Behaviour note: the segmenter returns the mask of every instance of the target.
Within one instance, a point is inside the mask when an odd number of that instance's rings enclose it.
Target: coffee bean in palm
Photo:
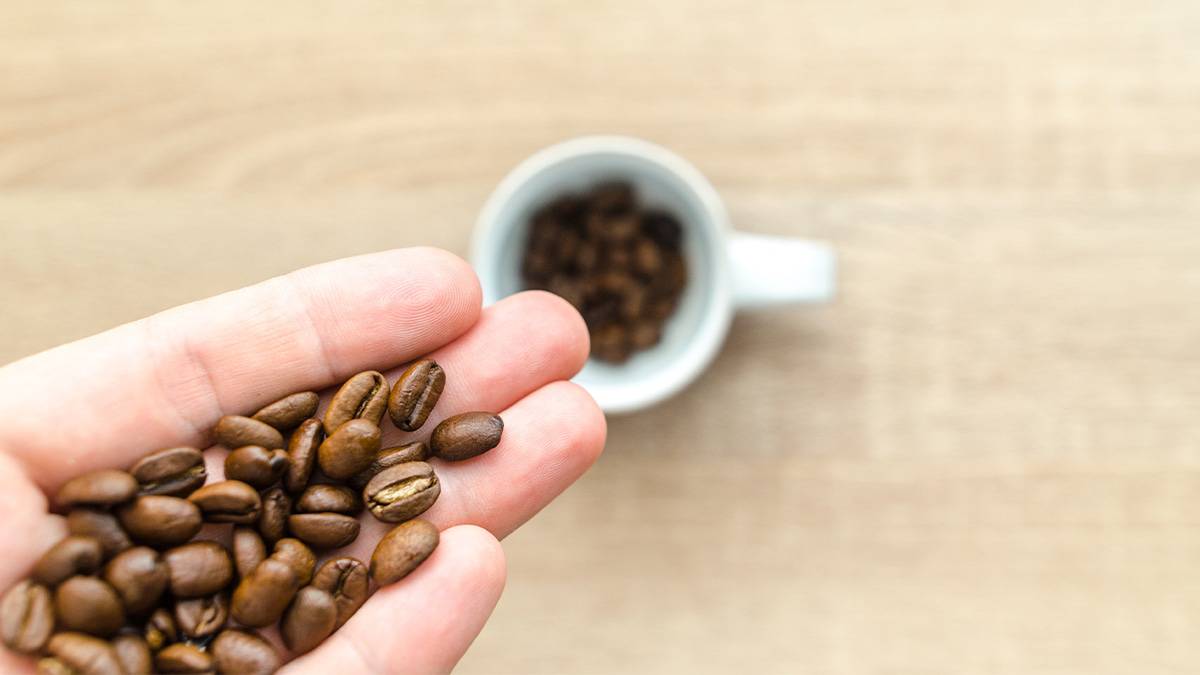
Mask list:
[[[168,645],[178,641],[179,637],[178,629],[172,613],[166,609],[160,607],[153,612],[147,620],[143,630],[143,636],[152,651],[157,651]]]
[[[228,629],[221,632],[210,645],[209,650],[214,659],[217,673],[235,673],[239,675],[269,675],[280,669],[281,663],[279,655],[271,644],[255,633],[240,629]]]
[[[440,483],[431,466],[424,462],[411,462],[394,466],[383,470],[368,482],[363,491],[363,499],[371,513],[380,521],[396,523],[412,519],[427,510],[436,500],[440,494]]]
[[[319,403],[319,396],[314,392],[306,391],[292,394],[265,406],[252,415],[253,419],[263,422],[282,432],[286,432],[298,426],[301,422],[315,414]]]
[[[258,492],[248,484],[235,480],[227,480],[203,486],[187,499],[199,508],[207,522],[246,524],[257,523],[261,510],[261,499]]]
[[[162,556],[169,573],[169,586],[172,593],[176,598],[188,598],[209,595],[221,590],[233,580],[233,563],[227,550],[221,545],[212,541],[196,541],[167,550]]]
[[[335,628],[337,617],[337,607],[332,595],[325,591],[308,585],[299,591],[286,611],[281,623],[281,634],[285,645],[295,653],[302,654],[310,651],[331,634]]]
[[[375,475],[384,469],[399,464],[415,461],[422,461],[428,458],[428,449],[425,443],[418,441],[401,446],[388,448],[379,451],[376,458],[367,468],[348,479],[347,483],[356,490],[362,490]]]
[[[323,473],[334,480],[344,480],[367,468],[376,457],[380,448],[381,432],[378,426],[365,419],[351,419],[340,426],[323,441],[318,450],[318,463]]]
[[[387,408],[389,416],[397,427],[405,431],[415,431],[423,425],[439,399],[445,385],[445,372],[438,363],[428,359],[422,359],[409,366],[400,376],[391,391]]]
[[[437,547],[439,540],[439,532],[432,523],[418,518],[401,524],[392,529],[380,540],[372,554],[369,571],[372,578],[378,586],[382,586],[396,582],[405,577],[420,565]]]
[[[255,445],[269,449],[284,448],[283,437],[279,431],[266,423],[248,417],[232,415],[226,415],[219,420],[213,431],[216,442],[225,447],[231,449]]]
[[[51,657],[67,668],[67,672],[73,675],[124,675],[124,670],[115,650],[109,642],[80,632],[69,631],[58,633],[51,637],[46,648]]]
[[[90,472],[70,480],[61,487],[57,494],[56,501],[63,507],[84,505],[89,506],[112,506],[129,500],[137,494],[139,484],[131,475],[123,471],[107,469]]]
[[[188,643],[175,643],[158,652],[155,656],[155,666],[156,672],[166,674],[209,674],[215,672],[213,658],[199,647]]]
[[[316,556],[308,546],[296,538],[284,538],[277,542],[270,557],[288,564],[292,569],[300,586],[307,585],[313,577],[316,561]]]
[[[241,580],[233,593],[230,610],[233,619],[245,626],[256,627],[264,627],[278,621],[300,587],[296,575],[288,563],[269,557],[261,563],[252,573]]]
[[[118,507],[116,512],[120,523],[133,540],[152,546],[160,547],[181,544],[189,540],[198,533],[202,525],[201,513],[197,506],[186,499],[160,495],[138,496],[132,503]]]
[[[169,569],[158,552],[151,548],[143,546],[138,546],[125,551],[109,561],[104,570],[104,579],[119,595],[127,613],[131,615],[143,615],[154,608],[168,586],[170,579]]]
[[[207,474],[203,456],[199,449],[188,447],[177,447],[157,451],[142,458],[130,469],[130,473],[137,481],[139,486],[138,493],[144,495],[150,494],[186,497],[205,483]]]
[[[232,451],[226,456],[224,467],[226,479],[240,481],[258,489],[264,489],[279,481],[290,464],[287,452],[281,449],[269,450],[260,446],[243,446]]]
[[[291,511],[292,501],[282,487],[277,486],[261,494],[262,507],[258,525],[259,531],[263,538],[265,543],[270,546],[287,535],[287,518]]]
[[[78,575],[90,575],[100,568],[103,561],[103,549],[99,540],[91,537],[72,535],[59,541],[46,552],[35,564],[32,575],[33,579],[47,586],[55,586],[70,577]]]
[[[302,422],[292,435],[288,446],[289,466],[284,475],[284,484],[289,493],[296,494],[302,491],[307,485],[317,458],[318,449],[324,439],[324,429],[322,421],[313,417]]]
[[[229,598],[223,591],[207,596],[179,600],[175,603],[174,616],[177,627],[182,634],[191,639],[202,638],[214,634],[226,624],[229,614]]]
[[[366,565],[353,557],[341,557],[328,560],[318,569],[312,579],[312,586],[331,594],[337,607],[337,617],[336,626],[340,627],[366,602],[369,590],[368,577]]]
[[[288,528],[292,535],[312,547],[319,549],[338,548],[349,544],[358,536],[360,525],[356,518],[336,513],[326,512],[322,513],[301,513],[288,516]]]
[[[54,591],[54,607],[59,627],[66,630],[83,632],[103,637],[108,637],[116,633],[124,623],[126,617],[120,597],[114,589],[105,582],[94,577],[76,576],[65,581]]]
[[[239,578],[246,577],[266,556],[266,548],[262,537],[256,528],[248,526],[238,526],[233,529],[232,545],[235,568]]]
[[[50,637],[55,627],[55,619],[51,592],[46,587],[29,580],[23,580],[11,588],[0,600],[0,638],[8,648],[18,652],[33,653],[41,649]]]
[[[453,416],[444,420],[435,428],[430,441],[430,449],[433,456],[450,461],[465,460],[479,455],[497,446],[502,438],[503,422],[500,416],[485,412],[469,412]]]
[[[295,505],[295,512],[300,513],[309,513],[332,512],[347,515],[355,515],[363,510],[363,502],[358,492],[345,486],[328,484],[316,484],[308,487],[298,498]]]
[[[112,639],[111,643],[117,658],[127,675],[150,675],[153,671],[153,657],[147,644],[141,636],[134,632],[123,632]]]
[[[100,541],[105,559],[109,559],[134,545],[114,515],[107,511],[89,508],[73,508],[66,518],[68,532],[73,535],[92,537]]]
[[[324,427],[326,435],[331,435],[341,426],[349,420],[362,419],[378,426],[387,407],[389,388],[386,378],[378,371],[366,371],[357,374],[346,381],[333,396],[324,416]]]

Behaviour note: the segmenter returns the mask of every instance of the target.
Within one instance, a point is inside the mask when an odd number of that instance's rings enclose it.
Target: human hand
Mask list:
[[[206,446],[208,429],[224,414],[246,414],[283,395],[302,390],[329,392],[354,372],[381,369],[393,382],[403,363],[428,354],[446,369],[447,383],[437,408],[419,432],[407,435],[385,423],[384,446],[397,445],[410,437],[425,438],[441,418],[469,410],[498,411],[506,424],[500,446],[481,456],[458,464],[435,463],[442,488],[438,501],[422,516],[442,529],[440,546],[407,578],[380,590],[323,645],[285,666],[287,673],[446,672],[461,658],[498,601],[505,579],[504,555],[498,541],[531,517],[582,474],[601,452],[606,434],[604,417],[584,390],[566,380],[582,366],[588,351],[588,333],[579,315],[564,301],[543,292],[520,293],[481,311],[479,283],[464,261],[436,249],[402,249],[341,260],[308,268],[257,285],[173,309],[10,364],[0,371],[0,508],[5,555],[0,561],[0,588],[6,589],[28,574],[35,560],[66,533],[62,516],[47,513],[47,497],[69,478],[97,468],[126,468],[147,452],[176,445]],[[364,515],[362,534],[347,553],[365,561],[388,526]],[[33,661],[0,649],[0,673],[31,671]],[[221,480],[223,453],[208,452],[209,482]]]

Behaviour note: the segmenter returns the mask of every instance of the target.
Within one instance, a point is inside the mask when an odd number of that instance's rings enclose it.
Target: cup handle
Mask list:
[[[831,246],[825,243],[794,238],[734,232],[730,241],[730,253],[734,283],[734,303],[739,308],[751,308],[793,303],[817,303],[831,300],[834,294],[836,275],[836,257]]]

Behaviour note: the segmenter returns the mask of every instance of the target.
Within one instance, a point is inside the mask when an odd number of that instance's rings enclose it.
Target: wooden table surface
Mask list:
[[[673,148],[709,174],[743,229],[829,239],[842,256],[841,296],[829,307],[739,315],[721,357],[697,384],[659,409],[612,420],[607,454],[577,486],[508,541],[510,584],[494,618],[460,666],[461,673],[698,673],[1130,675],[1200,672],[1200,64],[1200,4],[1192,0],[1087,1],[483,2],[0,2],[0,362],[178,304],[314,262],[394,246],[431,243],[464,253],[475,213],[500,176],[529,153],[556,140],[590,132],[633,133]]]

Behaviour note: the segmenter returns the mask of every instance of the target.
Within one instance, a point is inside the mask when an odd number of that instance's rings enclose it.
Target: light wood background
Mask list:
[[[630,133],[665,144],[694,161],[722,191],[742,228],[828,239],[842,255],[841,295],[833,306],[739,316],[722,356],[696,386],[654,411],[612,420],[608,452],[577,486],[506,543],[512,578],[497,613],[459,668],[462,673],[773,672],[824,675],[1130,675],[1200,673],[1200,4],[1192,0],[1085,1],[483,2],[0,2],[0,362],[161,309],[327,258],[425,242],[464,252],[475,212],[502,173],[538,147],[584,132]]]

